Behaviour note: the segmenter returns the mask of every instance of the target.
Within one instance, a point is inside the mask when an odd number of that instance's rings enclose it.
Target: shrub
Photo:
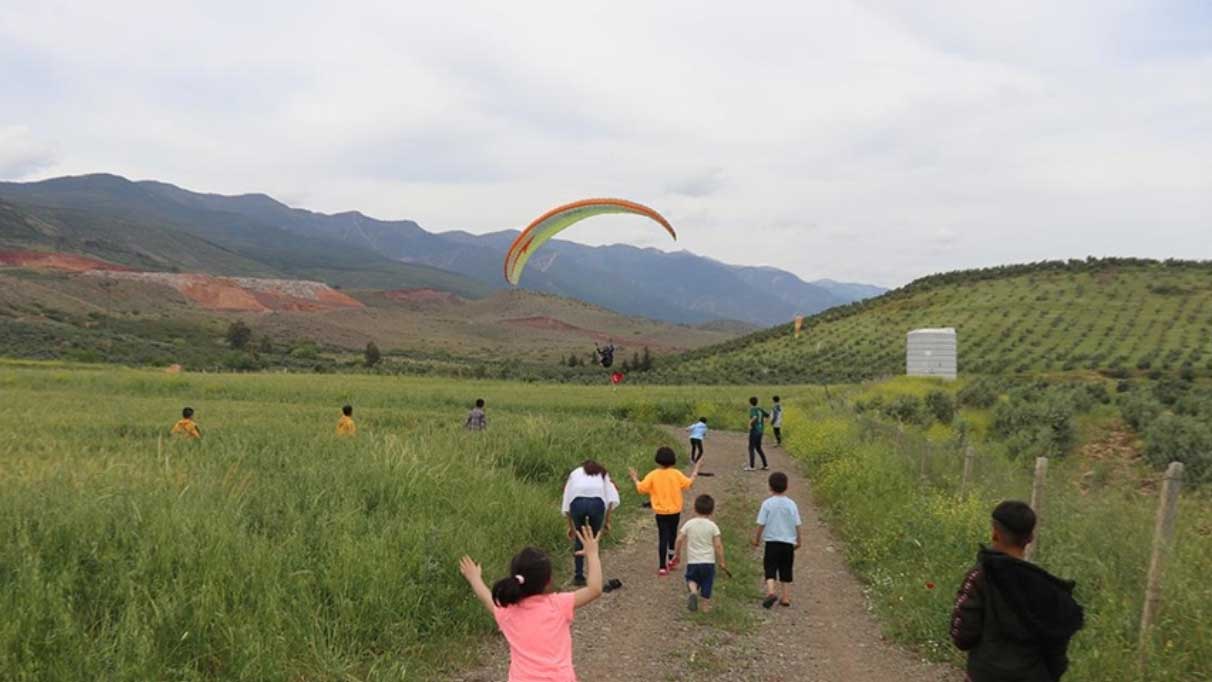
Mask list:
[[[230,348],[234,350],[241,350],[247,347],[252,338],[253,333],[250,327],[241,320],[236,320],[230,324],[226,333],[225,338]]]
[[[1049,391],[1043,392],[1031,389],[1021,389],[1012,394],[1010,400],[999,403],[994,408],[992,429],[995,436],[1005,441],[1013,454],[1018,455],[1034,451],[1053,456],[1063,455],[1076,443],[1077,431],[1074,422],[1074,409],[1069,391]]]
[[[939,390],[935,390],[928,393],[925,398],[925,406],[929,412],[939,422],[945,424],[949,424],[954,420],[956,408],[955,401],[949,393]]]
[[[1164,406],[1148,393],[1137,391],[1128,393],[1120,397],[1119,402],[1121,415],[1126,423],[1135,431],[1142,432],[1165,411]]]
[[[1173,405],[1183,396],[1190,387],[1187,383],[1171,378],[1165,378],[1154,385],[1152,391],[1155,397],[1162,403],[1168,406]]]
[[[1165,414],[1157,418],[1145,431],[1145,456],[1155,466],[1163,468],[1173,461],[1182,462],[1187,469],[1188,478],[1197,483],[1209,480],[1212,476],[1212,427],[1195,417],[1190,416]]]
[[[374,367],[381,361],[381,353],[378,347],[373,341],[369,341],[366,346],[364,353],[364,362],[367,367]]]
[[[883,408],[884,414],[888,417],[904,423],[925,423],[928,413],[922,400],[916,396],[902,395],[897,397]]]
[[[959,391],[956,398],[961,406],[983,409],[991,407],[998,401],[999,391],[993,380],[986,378],[981,378],[969,384]]]

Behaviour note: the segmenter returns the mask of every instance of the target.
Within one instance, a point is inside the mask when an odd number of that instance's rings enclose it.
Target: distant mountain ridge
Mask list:
[[[26,183],[0,183],[0,202],[8,202],[37,220],[56,224],[58,234],[20,235],[0,224],[0,244],[68,247],[134,267],[206,271],[218,274],[311,277],[342,286],[383,288],[426,287],[476,297],[507,286],[500,274],[503,254],[518,232],[511,230],[478,235],[458,231],[434,233],[409,220],[379,220],[355,211],[327,214],[292,208],[264,194],[224,195],[195,193],[157,180],[133,182],[113,175],[89,175]],[[533,258],[523,277],[522,287],[589,302],[618,312],[679,323],[700,324],[718,319],[766,326],[882,293],[883,289],[868,285],[807,281],[777,268],[733,266],[684,251],[672,253],[623,245],[593,247],[555,239]],[[123,232],[140,234],[138,239],[123,239]]]

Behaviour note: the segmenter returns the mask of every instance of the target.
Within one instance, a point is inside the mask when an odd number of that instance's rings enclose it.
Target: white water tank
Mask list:
[[[939,377],[953,381],[957,375],[957,336],[954,328],[934,328],[932,329],[919,329],[908,332],[906,356],[907,374],[913,376]]]

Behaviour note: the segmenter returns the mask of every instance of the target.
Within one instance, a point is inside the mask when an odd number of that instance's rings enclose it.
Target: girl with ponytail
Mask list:
[[[576,678],[572,662],[571,624],[575,610],[596,600],[602,593],[602,575],[597,536],[591,526],[585,525],[576,531],[587,569],[587,584],[574,592],[551,592],[552,566],[550,558],[541,549],[526,547],[510,561],[509,574],[489,588],[483,579],[481,566],[468,556],[461,557],[460,570],[478,599],[492,615],[509,643],[511,656],[509,682],[541,679],[563,682],[575,682]]]

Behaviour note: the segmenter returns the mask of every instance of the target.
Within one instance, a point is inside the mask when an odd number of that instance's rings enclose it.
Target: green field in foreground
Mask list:
[[[564,552],[564,526],[557,507],[565,473],[586,457],[597,457],[616,473],[649,464],[653,449],[672,440],[648,424],[708,413],[716,424],[739,426],[738,404],[752,389],[601,388],[335,375],[170,375],[163,372],[0,363],[0,482],[0,668],[8,680],[246,679],[257,680],[415,679],[468,662],[468,642],[492,629],[454,570],[458,555],[470,551],[495,575],[517,548],[529,543]],[[186,404],[193,406],[205,437],[200,443],[162,438]],[[459,427],[475,397],[488,400],[491,431],[470,434]],[[331,435],[340,407],[354,403],[361,433],[351,442]],[[624,511],[634,513],[640,500],[623,485]]]

